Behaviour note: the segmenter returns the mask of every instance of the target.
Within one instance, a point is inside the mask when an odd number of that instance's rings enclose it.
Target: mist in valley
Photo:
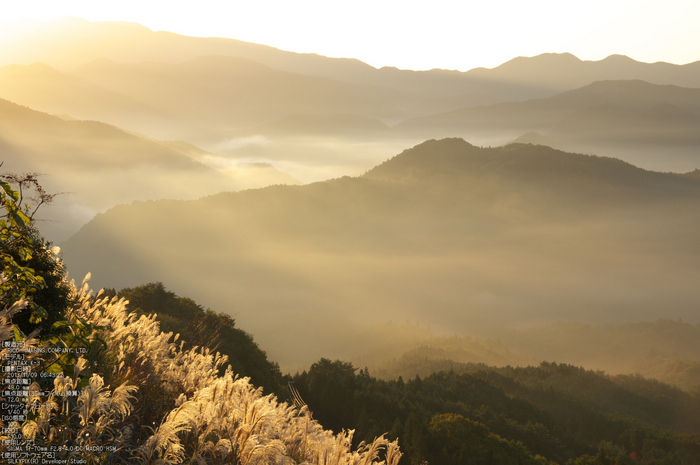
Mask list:
[[[283,367],[295,367],[296,360],[313,360],[324,355],[346,359],[395,345],[390,331],[380,336],[369,329],[376,323],[418,323],[438,334],[482,334],[490,328],[525,328],[565,319],[594,324],[651,321],[664,317],[697,323],[695,311],[698,248],[693,233],[700,220],[695,209],[700,187],[692,177],[649,172],[612,159],[567,154],[543,147],[517,144],[485,150],[458,139],[422,143],[360,177],[348,177],[302,186],[280,186],[212,196],[195,201],[166,201],[139,203],[116,208],[98,217],[63,245],[68,265],[79,274],[91,270],[96,285],[120,288],[157,280],[213,308],[229,311]]]
[[[541,351],[519,335],[563,321],[592,325],[625,325],[665,318],[697,326],[698,244],[700,185],[693,171],[700,167],[700,69],[697,64],[643,63],[618,54],[599,61],[584,61],[568,53],[516,58],[492,69],[415,71],[372,67],[360,61],[294,53],[232,39],[188,37],[122,22],[91,22],[74,18],[27,24],[27,28],[4,32],[0,65],[0,145],[6,172],[38,172],[47,191],[63,193],[39,215],[41,233],[61,246],[72,278],[91,272],[93,286],[119,289],[155,282],[233,317],[285,371],[302,370],[320,357],[347,359],[387,373],[386,363],[422,346],[456,361],[499,365],[533,363],[550,358],[607,370],[637,370],[644,364],[614,363],[601,357],[580,357],[557,346]],[[664,357],[698,361],[700,353],[668,351]],[[443,346],[450,336],[460,341],[452,353]]]
[[[9,460],[26,451],[57,463],[364,464],[370,465],[485,464],[572,465],[697,464],[700,451],[700,77],[695,24],[700,8],[690,2],[592,2],[581,8],[561,4],[432,2],[429,6],[386,2],[200,2],[165,7],[154,2],[41,2],[29,9],[21,3],[7,5],[0,20],[0,343],[3,375],[0,456]]]

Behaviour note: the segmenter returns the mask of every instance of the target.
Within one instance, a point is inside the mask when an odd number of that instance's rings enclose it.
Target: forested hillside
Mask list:
[[[513,464],[553,462],[575,464],[632,464],[637,463],[700,464],[700,398],[662,384],[639,377],[622,376],[614,377],[569,365],[543,362],[540,366],[523,368],[495,368],[484,365],[470,365],[468,371],[458,374],[452,371],[434,373],[429,376],[385,381],[379,380],[345,362],[322,359],[308,370],[294,376],[294,382],[313,414],[321,423],[338,431],[343,428],[357,428],[356,440],[371,438],[380,431],[390,431],[389,438],[398,437],[405,454],[402,463],[418,464],[425,460],[432,464]]]
[[[288,390],[283,386],[281,373],[277,364],[269,360],[265,352],[260,349],[253,339],[252,335],[236,327],[235,321],[229,314],[216,312],[210,309],[205,309],[191,299],[178,296],[164,288],[163,283],[151,283],[133,288],[122,289],[118,293],[111,289],[105,290],[105,295],[127,300],[129,309],[139,315],[155,315],[162,331],[180,335],[187,349],[198,347],[220,352],[228,358],[222,369],[230,366],[234,373],[242,377],[249,377],[254,385],[263,388],[266,394],[273,394],[286,400]]]

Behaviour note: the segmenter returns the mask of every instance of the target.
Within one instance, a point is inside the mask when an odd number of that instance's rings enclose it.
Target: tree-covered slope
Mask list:
[[[357,428],[358,438],[371,437],[378,430],[391,430],[390,437],[399,437],[405,454],[402,462],[418,464],[423,460],[433,463],[537,463],[536,455],[557,463],[633,464],[637,460],[647,463],[696,464],[700,453],[700,398],[655,381],[632,377],[613,377],[569,365],[544,363],[537,367],[517,368],[491,368],[484,365],[472,365],[467,373],[439,372],[426,377],[381,381],[347,363],[322,359],[308,370],[294,376],[294,382],[315,417],[324,424],[337,430],[350,427]]]
[[[185,348],[201,347],[217,351],[229,358],[224,367],[230,366],[237,375],[249,377],[254,385],[263,388],[266,393],[272,393],[286,400],[287,390],[282,385],[281,373],[277,364],[269,360],[266,354],[255,342],[252,335],[235,326],[235,320],[225,313],[218,313],[210,309],[205,309],[191,299],[178,296],[164,288],[163,283],[151,283],[131,288],[122,289],[118,293],[113,290],[107,290],[105,295],[116,296],[127,300],[130,310],[139,315],[155,315],[163,331],[178,334],[185,343]]]

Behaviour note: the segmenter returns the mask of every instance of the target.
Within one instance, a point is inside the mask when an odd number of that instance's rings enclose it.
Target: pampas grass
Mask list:
[[[86,356],[76,360],[70,373],[55,378],[48,396],[38,384],[29,387],[35,393],[27,397],[26,408],[32,413],[26,421],[15,425],[25,438],[33,440],[36,445],[57,450],[57,458],[83,459],[90,464],[134,463],[147,464],[233,464],[396,465],[401,457],[397,441],[391,443],[382,436],[352,451],[353,430],[335,435],[313,420],[307,408],[288,405],[252,386],[248,378],[238,378],[229,368],[220,376],[226,357],[205,348],[184,349],[183,343],[177,344],[177,336],[162,332],[154,316],[137,316],[127,311],[127,300],[104,297],[101,292],[94,297],[88,285],[89,275],[79,287],[70,282],[74,305],[65,312],[71,325],[81,323],[93,331],[86,337],[91,344]],[[11,319],[27,302],[19,302],[0,312],[0,341],[15,337]],[[40,343],[34,334],[25,341],[29,346]],[[107,350],[92,350],[100,345],[96,341],[107,341]],[[56,361],[44,360],[44,367]]]

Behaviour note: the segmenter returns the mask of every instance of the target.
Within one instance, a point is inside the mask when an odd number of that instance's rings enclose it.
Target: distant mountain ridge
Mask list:
[[[499,128],[525,130],[534,130],[554,123],[572,112],[606,104],[611,104],[639,109],[647,108],[662,104],[670,104],[700,114],[700,89],[686,88],[670,85],[659,85],[637,80],[625,80],[623,81],[600,81],[550,97],[519,102],[510,102],[494,105],[469,108],[406,120],[397,125],[397,130],[444,134],[453,131],[467,131],[471,128],[487,128],[493,131]]]
[[[150,164],[195,172],[209,169],[185,151],[175,149],[176,146],[160,143],[128,133],[116,127],[96,121],[70,121],[0,99],[0,133],[4,141],[11,143],[16,148],[18,156],[23,151],[29,151],[32,156],[23,158],[21,163],[9,162],[29,170],[49,171],[54,172],[58,169],[81,169],[85,170],[99,166],[116,166],[121,167]],[[89,149],[78,147],[83,142],[98,144],[103,153],[99,156]],[[197,148],[189,146],[192,152],[197,152]],[[106,156],[109,151],[117,157]]]
[[[464,72],[445,70],[413,71],[387,67],[378,69],[356,60],[295,53],[232,39],[189,37],[162,31],[155,32],[135,23],[93,22],[71,18],[31,24],[23,33],[0,31],[0,66],[0,97],[49,113],[98,120],[159,139],[182,139],[206,150],[244,161],[284,164],[296,178],[308,182],[361,173],[402,148],[432,138],[463,137],[485,146],[503,145],[533,131],[546,136],[558,122],[592,106],[610,105],[639,110],[658,105],[671,105],[700,115],[700,62],[681,65],[642,63],[617,54],[598,61],[584,61],[568,53],[516,58],[492,69],[478,68]],[[646,144],[626,143],[630,137],[609,141],[589,131],[586,140],[563,144],[554,137],[537,140],[567,151],[593,153],[623,159],[645,168],[660,171],[688,172],[698,167],[695,127],[685,125]],[[636,115],[626,113],[630,120],[618,124],[635,124]],[[666,143],[677,136],[685,143]],[[289,136],[299,129],[304,137]],[[364,156],[354,155],[361,148]]]
[[[149,62],[134,64],[122,64],[103,58],[82,66],[71,73],[60,73],[45,65],[11,66],[0,69],[0,97],[44,111],[104,121],[161,138],[186,140],[197,143],[197,135],[248,127],[300,113],[323,114],[351,113],[376,118],[400,118],[404,113],[394,105],[391,90],[338,82],[325,78],[280,71],[243,58],[207,56],[176,64]]]
[[[461,137],[493,141],[496,146],[511,141],[544,144],[567,151],[591,153],[620,158],[639,166],[654,170],[683,172],[700,167],[700,143],[697,119],[700,115],[700,89],[654,84],[638,80],[600,81],[546,98],[469,108],[404,120],[392,128],[396,134],[420,135],[426,138]]]
[[[488,149],[475,146],[459,138],[428,141],[402,153],[367,172],[363,177],[374,180],[435,183],[446,182],[450,177],[459,180],[470,179],[473,185],[484,184],[507,191],[512,188],[521,189],[527,186],[542,189],[550,186],[561,195],[568,191],[575,196],[582,190],[592,190],[585,195],[594,196],[599,194],[590,186],[604,183],[607,187],[603,194],[611,200],[614,190],[634,189],[638,199],[648,196],[667,195],[697,195],[699,186],[692,182],[687,183],[677,176],[643,170],[617,159],[565,153],[548,147],[525,144],[510,144],[503,147]],[[503,186],[498,187],[495,178],[499,179]]]
[[[5,37],[6,44],[0,52],[0,64],[44,62],[54,67],[67,71],[102,57],[125,63],[152,61],[173,63],[182,62],[204,55],[219,55],[246,58],[280,70],[324,77],[346,82],[370,84],[430,96],[434,100],[417,98],[412,105],[415,110],[421,108],[433,112],[502,101],[544,97],[606,79],[639,79],[658,84],[672,84],[688,87],[700,87],[700,61],[683,66],[664,63],[640,63],[624,56],[614,55],[599,61],[582,61],[570,54],[545,54],[529,58],[519,57],[492,69],[478,68],[465,72],[441,70],[421,71],[400,70],[389,67],[376,69],[356,59],[330,58],[314,54],[300,54],[232,39],[189,37],[162,31],[154,32],[138,24],[121,22],[91,22],[75,18],[65,18],[36,24],[21,35]],[[435,97],[455,98],[459,106],[450,108],[449,101]]]
[[[517,57],[493,69],[477,68],[468,72],[476,76],[488,76],[492,79],[505,81],[512,80],[516,76],[523,82],[535,86],[556,88],[559,92],[584,86],[592,82],[606,80],[626,80],[637,79],[651,83],[662,85],[672,84],[683,87],[700,88],[700,80],[697,75],[700,71],[700,60],[683,66],[662,62],[652,63],[643,63],[623,55],[614,54],[598,61],[584,61],[569,53],[547,53],[532,57]]]
[[[700,114],[682,109],[670,104],[660,104],[650,108],[640,109],[632,109],[606,104],[575,112],[553,125],[549,137],[554,137],[563,141],[589,141],[643,145],[647,144],[666,145],[700,145]]]

